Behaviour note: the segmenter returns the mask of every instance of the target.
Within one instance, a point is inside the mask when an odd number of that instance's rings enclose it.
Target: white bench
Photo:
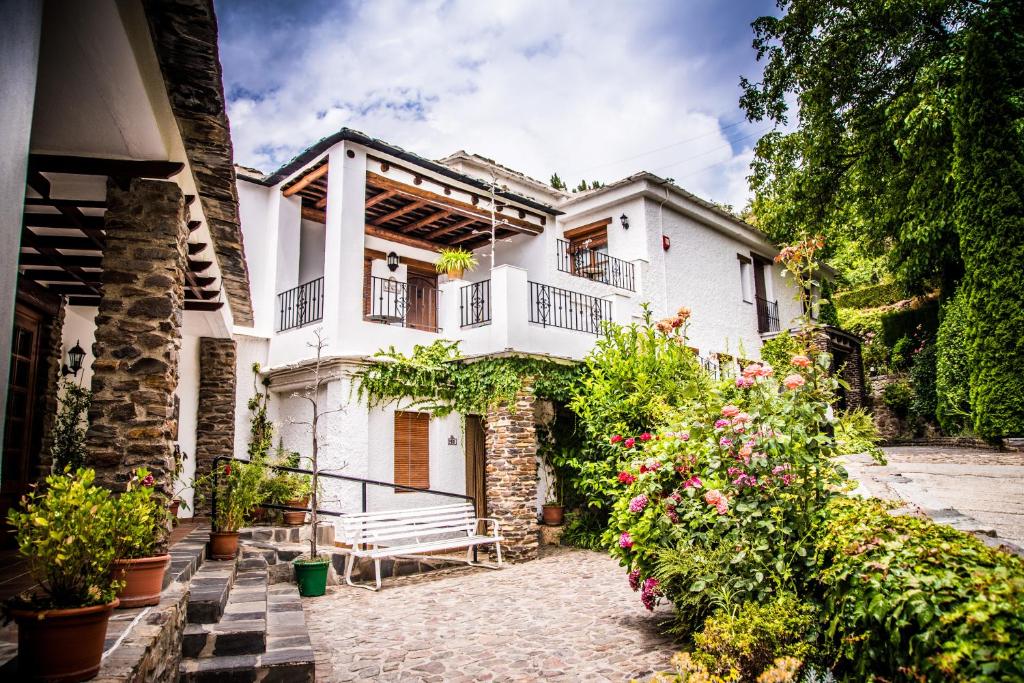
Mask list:
[[[466,564],[496,569],[502,565],[500,542],[504,540],[501,536],[498,521],[492,518],[476,518],[473,503],[466,502],[441,506],[351,514],[340,517],[341,541],[349,546],[345,569],[345,580],[348,585],[378,591],[381,587],[380,560],[386,557],[406,557],[425,553],[466,548]],[[376,587],[353,583],[351,576],[355,561],[359,556],[373,559],[375,569]],[[498,565],[492,565],[474,561],[472,556],[475,546],[494,544]],[[491,524],[491,534],[486,534],[486,524]],[[481,523],[485,528],[485,534],[478,533]]]

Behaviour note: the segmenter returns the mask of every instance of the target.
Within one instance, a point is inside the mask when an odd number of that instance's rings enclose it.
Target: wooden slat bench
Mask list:
[[[378,591],[381,587],[380,560],[386,557],[399,557],[465,548],[467,553],[466,564],[496,569],[502,565],[500,542],[504,540],[501,536],[498,521],[492,518],[476,518],[473,503],[466,502],[441,506],[351,514],[339,518],[342,542],[349,546],[345,569],[345,580],[348,585]],[[350,577],[357,557],[367,557],[374,560],[376,587],[354,583]],[[473,547],[492,544],[495,548],[497,564],[493,565],[472,561]],[[491,524],[491,534],[486,533],[487,522]],[[483,534],[479,533],[481,524],[485,527]]]

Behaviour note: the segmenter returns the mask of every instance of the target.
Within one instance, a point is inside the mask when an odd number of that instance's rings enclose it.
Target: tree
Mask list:
[[[955,176],[957,189],[956,221],[964,263],[971,365],[970,382],[970,403],[976,433],[988,439],[1024,435],[1024,385],[1018,377],[1024,354],[1024,255],[1024,6],[1017,0],[995,0],[987,5],[990,10],[976,19],[968,43],[957,107]]]
[[[777,127],[787,125],[794,95],[797,106],[796,130],[768,132],[756,145],[751,183],[759,226],[777,241],[791,241],[801,234],[825,233],[832,245],[853,240],[862,242],[869,254],[888,254],[890,267],[904,284],[920,290],[929,280],[956,281],[962,268],[953,216],[953,126],[967,34],[972,17],[984,11],[987,5],[973,0],[777,0],[784,16],[758,18],[754,23],[754,47],[765,66],[759,83],[743,78],[741,104],[751,121],[772,121]]]
[[[559,190],[565,191],[567,187],[557,172],[552,174],[550,178],[549,183],[554,189]]]

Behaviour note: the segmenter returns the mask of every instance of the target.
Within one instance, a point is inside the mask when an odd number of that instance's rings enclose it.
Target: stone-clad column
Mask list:
[[[197,479],[210,473],[213,459],[219,456],[231,457],[234,453],[235,404],[236,396],[236,344],[231,338],[201,338],[199,350],[200,381],[198,397],[198,410],[196,432],[196,470],[195,475]],[[208,515],[210,511],[210,502],[207,495],[194,512],[198,515]]]
[[[134,469],[143,465],[153,472],[160,488],[169,495],[172,489],[173,451],[175,431],[174,394],[178,381],[178,357],[180,348],[188,233],[186,208],[180,187],[171,182],[133,179],[127,191],[108,180],[105,222],[106,241],[103,258],[102,291],[96,322],[92,386],[93,396],[86,439],[88,464],[96,469],[98,482],[115,490],[122,490]]]
[[[503,546],[503,555],[514,561],[528,560],[537,558],[539,540],[536,508],[538,484],[537,439],[534,411],[535,400],[530,382],[524,382],[524,387],[517,393],[513,407],[505,404],[488,409],[486,417],[486,431],[485,480],[488,515],[499,520],[502,534],[506,540]]]

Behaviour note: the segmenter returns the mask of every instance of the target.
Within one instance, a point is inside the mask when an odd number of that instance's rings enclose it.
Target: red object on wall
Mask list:
[[[662,243],[664,251],[668,251],[671,245],[671,241],[669,235],[662,235]]]

